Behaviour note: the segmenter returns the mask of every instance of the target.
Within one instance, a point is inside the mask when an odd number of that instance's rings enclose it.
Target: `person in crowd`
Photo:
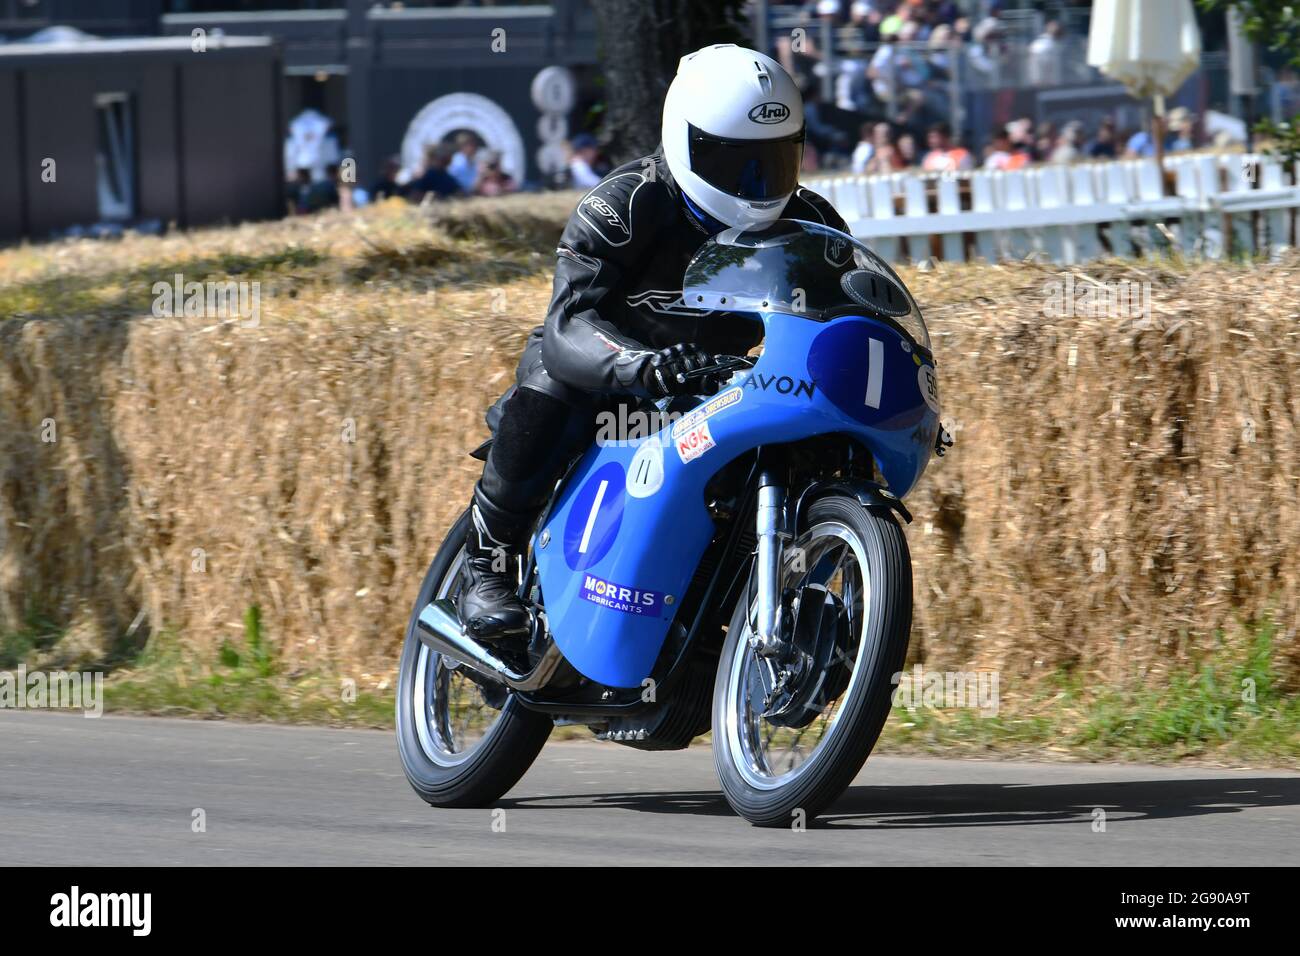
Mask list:
[[[291,214],[301,214],[307,211],[307,198],[312,185],[312,171],[310,167],[302,166],[294,170],[294,175],[288,190],[288,204]]]
[[[1011,164],[1014,150],[1010,135],[1005,128],[997,129],[985,151],[983,166],[986,170],[1004,170],[1012,168]]]
[[[907,89],[918,89],[924,81],[921,57],[900,47],[898,33],[882,38],[882,42],[868,65],[867,74],[877,99],[884,104],[891,104]]]
[[[1064,125],[1046,161],[1054,163],[1073,163],[1083,156],[1082,150],[1084,137],[1084,124],[1079,121],[1071,121]]]
[[[1269,90],[1272,116],[1292,117],[1300,112],[1300,82],[1295,69],[1288,65],[1280,68],[1277,72],[1275,81]]]
[[[462,130],[454,139],[454,152],[446,171],[456,180],[462,192],[469,194],[473,194],[478,172],[478,163],[479,141],[473,133]]]
[[[866,174],[874,175],[894,173],[906,167],[906,162],[899,150],[893,129],[888,123],[879,123],[876,127],[876,139],[872,156],[863,169]]]
[[[405,186],[399,182],[402,169],[401,158],[395,155],[387,158],[383,165],[380,176],[372,185],[370,193],[373,202],[397,196],[402,196],[405,192]]]
[[[367,189],[355,183],[356,160],[354,155],[349,151],[344,154],[344,162],[338,169],[334,180],[337,196],[337,204],[340,211],[349,212],[367,205],[370,200],[370,195]]]
[[[427,195],[431,195],[436,199],[447,199],[464,194],[460,184],[448,171],[454,154],[454,148],[445,142],[427,146],[425,154],[425,164],[423,173],[409,185],[408,195],[413,201],[419,202]]]
[[[851,158],[850,167],[852,172],[861,174],[870,171],[873,160],[883,148],[892,150],[893,146],[890,126],[887,122],[863,123],[860,129],[860,138]]]
[[[911,21],[912,11],[911,5],[905,2],[897,5],[894,10],[883,18],[880,28],[881,39],[899,37],[905,25]]]
[[[501,168],[502,157],[499,151],[487,150],[481,154],[481,161],[474,193],[480,196],[498,196],[517,191],[517,185],[512,177]]]
[[[340,198],[338,188],[339,165],[334,161],[325,166],[325,178],[307,182],[299,194],[299,213],[308,213],[338,207]],[[299,182],[303,182],[302,174],[303,170],[299,170]]]
[[[956,53],[960,47],[960,41],[950,24],[940,23],[934,27],[927,42],[927,61],[930,68],[930,83],[949,84],[956,66]]]
[[[879,4],[868,0],[857,0],[851,4],[850,13],[850,27],[861,41],[868,44],[878,43],[880,39],[880,27],[884,17]]]
[[[601,181],[602,176],[598,169],[600,162],[600,153],[598,143],[595,137],[588,133],[581,133],[573,137],[570,143],[571,157],[568,165],[571,184],[578,189],[591,189]]]
[[[835,156],[841,163],[849,147],[849,137],[829,120],[822,101],[820,86],[816,81],[809,84],[804,93],[804,112],[807,142],[814,148],[823,166]]]
[[[815,0],[807,5],[807,12],[811,13],[816,19],[838,24],[843,14],[843,6],[840,0]]]
[[[1172,136],[1172,143],[1167,149],[1171,152],[1186,151],[1195,148],[1196,142],[1196,117],[1185,107],[1179,106],[1170,111],[1167,122],[1168,128]]]
[[[953,172],[972,169],[973,165],[972,157],[968,150],[953,143],[951,129],[945,121],[932,125],[927,134],[928,150],[922,162],[922,168],[927,172]]]
[[[1186,150],[1193,148],[1194,116],[1184,107],[1178,107],[1168,113],[1165,125],[1164,152],[1168,153]],[[1125,145],[1125,158],[1146,158],[1155,156],[1155,140],[1148,128],[1142,128],[1132,134]]]
[[[918,89],[906,89],[901,92],[890,122],[902,129],[913,130],[924,130],[943,117],[944,112],[932,112],[925,93]]]
[[[1004,158],[999,157],[1000,168],[1009,170],[1020,169],[1035,161],[1033,137],[1033,123],[1029,117],[1022,117],[1006,124],[1004,128],[1008,155]]]
[[[1050,121],[1043,121],[1038,126],[1033,138],[1032,151],[1034,160],[1040,162],[1047,161],[1056,145],[1057,141],[1057,130],[1055,124]]]
[[[328,165],[338,163],[341,156],[339,132],[332,120],[315,109],[308,108],[303,110],[290,121],[284,145],[284,167],[291,179],[296,179],[298,169],[307,168],[314,182],[326,177]]]
[[[1000,20],[995,16],[989,16],[975,26],[972,32],[972,42],[967,49],[967,62],[970,66],[972,77],[984,88],[996,87],[1001,83],[1003,74],[1006,70],[1007,50],[1005,43],[1005,34]]]
[[[886,104],[893,102],[899,85],[896,34],[882,35],[880,44],[868,64],[867,75],[872,85],[873,93],[880,102]]]
[[[847,56],[839,62],[837,74],[835,78],[835,104],[838,110],[861,115],[874,113],[878,110],[866,71],[866,63],[855,56]],[[860,45],[845,48],[859,51]]]
[[[1060,86],[1064,81],[1065,48],[1066,44],[1064,28],[1059,21],[1053,20],[1047,22],[1042,33],[1030,43],[1028,49],[1026,78],[1031,86]]]
[[[1100,122],[1095,136],[1085,146],[1083,151],[1085,156],[1090,159],[1113,159],[1117,157],[1118,150],[1114,118],[1106,117]]]
[[[897,140],[897,149],[902,168],[912,167],[918,165],[919,152],[915,136],[911,132],[901,134]]]

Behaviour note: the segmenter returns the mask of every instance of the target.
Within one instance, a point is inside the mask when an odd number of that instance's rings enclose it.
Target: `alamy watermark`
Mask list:
[[[24,664],[15,671],[0,671],[0,709],[58,709],[81,710],[86,718],[99,718],[103,712],[103,690],[104,676],[102,672],[28,671]]]
[[[904,671],[893,674],[892,681],[896,688],[893,699],[894,706],[904,708],[913,713],[920,709],[948,709],[965,708],[977,710],[983,718],[996,716],[1000,707],[999,672],[995,670],[955,671],[928,670],[918,663],[910,672]]]
[[[163,281],[155,282],[150,289],[153,296],[152,315],[161,318],[182,317],[239,321],[242,328],[257,328],[260,324],[261,283],[257,281],[186,281],[183,274],[176,273],[171,282]]]
[[[78,885],[73,885],[67,893],[55,893],[50,899],[51,911],[49,919],[50,925],[57,928],[127,928],[137,937],[149,936],[151,930],[152,893],[147,892],[100,892],[83,892]]]
[[[1113,282],[1101,282],[1088,279],[1079,280],[1071,273],[1062,278],[1046,282],[1042,288],[1044,315],[1050,318],[1093,318],[1132,319],[1147,323],[1151,321],[1151,283],[1124,279]]]

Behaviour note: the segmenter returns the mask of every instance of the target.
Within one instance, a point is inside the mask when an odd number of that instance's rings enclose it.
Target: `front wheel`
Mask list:
[[[809,508],[807,528],[787,550],[781,580],[795,652],[781,660],[760,658],[749,645],[754,612],[747,598],[738,602],[720,658],[714,691],[713,746],[716,767],[727,799],[738,814],[757,826],[787,826],[812,819],[842,794],[864,763],[879,736],[890,707],[893,679],[905,661],[912,616],[911,567],[905,536],[891,514],[867,511],[852,497],[831,494]]]
[[[451,530],[422,583],[406,632],[397,685],[396,720],[399,751],[408,782],[427,803],[441,807],[481,806],[492,803],[509,790],[529,768],[551,732],[554,723],[546,715],[526,710],[505,685],[490,681],[425,646],[416,635],[416,620],[423,607],[436,598],[452,597],[459,586],[464,538],[469,519],[467,511]]]

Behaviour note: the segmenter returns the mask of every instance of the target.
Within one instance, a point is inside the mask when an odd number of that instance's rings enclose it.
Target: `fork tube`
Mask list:
[[[757,617],[751,643],[758,655],[765,657],[776,655],[779,649],[778,627],[780,603],[780,574],[783,561],[783,517],[786,491],[773,471],[764,470],[760,476],[756,515],[757,533]]]

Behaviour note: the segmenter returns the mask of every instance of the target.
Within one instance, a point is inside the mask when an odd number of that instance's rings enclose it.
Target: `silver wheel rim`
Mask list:
[[[846,687],[807,727],[797,730],[772,725],[755,712],[752,703],[760,662],[749,644],[751,611],[729,662],[725,687],[724,716],[725,749],[735,770],[752,788],[769,791],[789,786],[823,757],[829,744],[844,728],[839,716],[862,682],[866,663],[875,648],[867,646],[871,604],[871,582],[864,543],[856,532],[841,522],[827,520],[811,528],[796,543],[806,557],[807,571],[796,570],[789,555],[781,577],[783,589],[812,579],[825,571],[819,565],[837,550],[841,564],[828,576],[829,590],[839,593],[850,619],[852,674]]]
[[[433,763],[446,768],[463,764],[497,732],[503,711],[494,709],[485,699],[481,687],[467,676],[462,668],[421,643],[418,648],[412,690],[413,722],[422,750]],[[464,559],[462,551],[440,583],[434,599],[446,597],[459,579],[459,572]]]

